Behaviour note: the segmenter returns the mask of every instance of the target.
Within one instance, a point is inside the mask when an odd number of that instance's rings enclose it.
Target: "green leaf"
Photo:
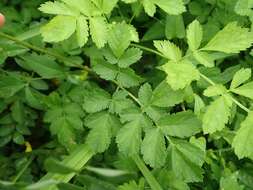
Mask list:
[[[129,183],[124,183],[124,184],[119,186],[117,190],[144,190],[140,188],[139,188],[138,184],[134,181],[130,181]]]
[[[141,142],[141,137],[142,127],[140,119],[138,120],[134,120],[124,125],[119,131],[116,137],[116,141],[120,152],[121,152],[126,155],[130,156],[132,155],[139,154]],[[131,139],[131,141],[128,140]]]
[[[7,98],[12,96],[25,87],[25,83],[19,78],[15,76],[0,76],[0,97],[3,98]]]
[[[185,30],[184,21],[182,15],[167,15],[166,17],[165,30],[165,34],[166,38],[170,40],[174,38],[180,38],[180,39],[185,37]]]
[[[187,60],[185,60],[178,63],[174,63],[170,61],[164,65],[162,67],[165,72],[167,75],[166,79],[167,83],[171,86],[173,90],[177,90],[182,89],[190,85],[192,81],[197,80],[199,80],[200,77],[199,72],[193,64]]]
[[[106,91],[100,88],[95,86],[90,86],[92,87],[86,88],[88,89],[84,91],[84,97],[83,108],[86,112],[90,113],[94,113],[105,109],[109,107],[109,104],[111,100],[111,98],[110,94]]]
[[[88,24],[86,18],[84,16],[80,15],[77,19],[76,28],[76,34],[77,40],[79,47],[83,47],[86,43],[88,40],[89,33],[88,30]]]
[[[230,86],[230,89],[232,89],[236,88],[242,84],[246,81],[251,77],[251,69],[247,68],[245,69],[243,68],[239,70],[239,72],[238,70],[234,76]]]
[[[91,0],[96,6],[100,10],[105,14],[109,14],[113,9],[116,5],[118,1],[119,0],[109,0],[111,1],[103,0]]]
[[[41,33],[44,41],[49,42],[59,42],[67,39],[75,32],[76,28],[76,17],[71,16],[59,15],[55,17],[47,24],[45,25],[41,28]]]
[[[77,11],[74,9],[73,9],[65,4],[57,1],[53,2],[47,1],[49,2],[45,2],[45,3],[40,5],[39,10],[43,12],[43,13],[59,15],[76,16],[78,15],[78,11]]]
[[[113,131],[120,127],[120,123],[117,117],[107,112],[100,112],[88,116],[85,120],[85,126],[86,126],[91,129],[87,137],[86,142],[91,148],[95,153],[100,153],[105,151],[109,146],[111,142],[111,139],[113,135]]]
[[[123,86],[123,87],[130,88],[128,87],[138,86],[143,80],[142,78],[135,73],[133,69],[129,68],[125,68],[127,69],[120,69],[120,70],[116,78],[119,84]]]
[[[153,2],[167,13],[173,15],[178,15],[186,11],[186,8],[185,8],[183,0],[175,0],[171,1],[165,0],[152,0],[152,2]]]
[[[223,190],[243,190],[245,189],[244,186],[239,184],[238,179],[238,174],[237,172],[226,176],[223,176],[220,181],[220,188]]]
[[[166,151],[165,140],[163,135],[160,130],[161,129],[156,128],[148,131],[147,131],[144,139],[142,143],[141,152],[142,152],[144,161],[148,164],[153,168],[158,168],[162,167],[165,163],[167,154]]]
[[[104,61],[102,61],[98,60],[100,61],[92,66],[92,67],[95,72],[102,78],[108,80],[114,80],[118,74],[118,67],[115,65],[110,64]]]
[[[41,55],[31,54],[33,55],[29,55],[21,56],[22,60],[26,62],[24,63],[33,71],[37,73],[41,76],[48,79],[55,78],[64,78],[65,76],[65,72],[63,68],[59,65],[51,58],[46,55]]]
[[[126,50],[124,54],[120,57],[118,63],[119,67],[124,68],[126,68],[140,60],[142,56],[142,51],[140,49],[136,48],[130,48]]]
[[[187,40],[189,47],[192,51],[197,50],[200,46],[202,41],[203,35],[203,29],[198,20],[194,20],[189,26],[188,24],[187,35]]]
[[[108,31],[107,24],[104,17],[91,17],[89,20],[90,27],[90,31],[92,39],[98,48],[102,48],[106,44],[107,40]]]
[[[249,112],[247,118],[241,123],[241,127],[240,128],[237,132],[236,135],[233,140],[232,147],[234,148],[235,152],[235,153],[238,157],[240,159],[247,157],[248,158],[253,159],[253,152],[252,148],[253,144],[253,138],[251,134],[253,133],[253,112]]]
[[[154,41],[154,45],[158,51],[162,53],[165,57],[175,62],[176,62],[180,61],[182,57],[182,53],[180,49],[174,44],[169,41]]]
[[[203,171],[201,168],[202,164],[203,166],[205,154],[204,151],[192,144],[186,141],[180,140],[172,140],[172,143],[169,148],[169,161],[172,169],[175,174],[179,179],[183,179],[186,182],[201,182],[203,179]]]
[[[86,16],[93,16],[101,14],[101,13],[91,1],[92,0],[61,0],[69,6],[79,11]]]
[[[46,160],[44,164],[45,168],[48,172],[63,174],[76,173],[77,171],[71,168],[67,167],[59,161],[55,159],[51,158],[50,158],[46,159]]]
[[[216,85],[209,86],[204,92],[203,94],[208,97],[210,97],[222,95],[227,93],[227,91],[226,87],[220,84],[216,84]]]
[[[139,90],[138,94],[138,98],[139,100],[143,105],[144,106],[149,106],[152,96],[152,87],[147,83],[143,85],[142,85]]]
[[[154,105],[160,107],[171,107],[177,104],[178,104],[183,101],[184,97],[184,92],[183,90],[179,90],[175,91],[171,89],[171,88],[166,81],[164,81],[158,85],[154,90],[153,92],[152,101],[151,99],[152,105]]]
[[[245,16],[247,15],[250,16],[252,12],[253,5],[253,1],[251,0],[238,0],[235,6],[235,12],[240,15]]]
[[[194,51],[193,54],[194,57],[198,62],[199,63],[205,66],[206,67],[214,67],[215,63],[213,62],[215,61],[213,56],[209,53],[201,51]]]
[[[50,125],[50,130],[53,135],[57,135],[60,143],[66,146],[68,146],[72,145],[76,143],[75,140],[76,132],[78,131],[82,131],[83,129],[83,123],[81,119],[83,112],[81,108],[78,104],[74,103],[63,103],[65,104],[61,105],[54,106],[47,111],[44,117],[44,121],[48,123],[52,123]]]
[[[164,116],[157,122],[159,126],[165,135],[168,135],[182,138],[189,137],[190,137],[202,131],[202,125],[200,120],[190,111],[185,111],[187,112],[179,112],[175,114],[169,115]]]
[[[236,22],[232,22],[227,25],[212,38],[211,41],[201,50],[215,51],[219,51],[227,53],[238,53],[241,51],[245,50],[251,46],[253,42],[253,38],[251,33],[248,28],[243,28],[239,26]]]
[[[142,2],[145,12],[151,17],[153,17],[156,11],[156,7],[154,3],[152,1],[148,0],[143,0]]]
[[[217,131],[221,131],[225,126],[225,125],[228,121],[231,114],[230,112],[231,110],[232,103],[228,102],[228,101],[225,97],[221,96],[215,100],[208,106],[206,111],[203,117],[203,128],[204,134],[213,133]]]
[[[119,58],[123,55],[124,51],[127,49],[130,44],[131,40],[131,32],[127,24],[123,23],[119,23],[115,24],[112,24],[108,34],[108,41],[109,45],[113,52],[116,57]]]
[[[237,88],[231,90],[232,92],[246,97],[252,99],[253,99],[253,82],[251,82],[244,84],[244,85]]]

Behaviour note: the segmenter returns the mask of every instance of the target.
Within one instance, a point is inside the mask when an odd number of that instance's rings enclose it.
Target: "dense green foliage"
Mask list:
[[[252,78],[253,60],[251,47],[253,43],[252,23],[253,19],[253,0],[58,0],[54,1],[38,0],[1,0],[0,11],[5,14],[7,21],[0,34],[0,189],[45,190],[140,190],[148,189],[157,190],[253,190],[253,82]]]

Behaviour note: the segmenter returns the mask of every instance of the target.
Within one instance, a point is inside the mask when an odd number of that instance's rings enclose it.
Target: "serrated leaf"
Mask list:
[[[47,1],[49,2],[45,2],[45,3],[40,5],[39,10],[43,12],[43,13],[59,15],[63,15],[74,16],[78,15],[78,11],[77,11],[74,9],[70,7],[63,3],[57,1],[53,2]]]
[[[242,84],[246,81],[251,77],[251,69],[248,68],[246,69],[243,68],[238,71],[236,73],[233,78],[232,82],[231,83],[230,89],[232,89],[236,88]]]
[[[198,20],[194,20],[188,27],[187,32],[187,40],[189,47],[192,51],[197,50],[200,46],[202,41],[203,35],[203,29]]]
[[[231,89],[232,92],[246,97],[252,99],[253,99],[253,82],[251,82],[244,84],[244,85],[234,89]]]
[[[177,90],[182,89],[190,85],[192,81],[197,80],[199,80],[200,77],[199,72],[194,65],[192,65],[190,61],[185,60],[178,63],[169,62],[162,66],[163,69],[167,75],[166,79],[167,83],[171,86],[173,90]]]
[[[171,88],[166,81],[164,81],[161,83],[154,89],[153,94],[152,101],[151,99],[152,105],[154,105],[160,107],[170,107],[175,105],[183,101],[184,97],[184,92],[183,90],[179,90],[175,91],[171,89]]]
[[[84,97],[83,108],[86,112],[90,113],[94,113],[105,109],[109,107],[109,105],[111,98],[110,94],[106,91],[98,87],[92,86],[91,87],[84,91]]]
[[[166,17],[165,30],[165,34],[166,38],[170,40],[174,38],[179,38],[181,39],[185,37],[185,30],[184,21],[182,15],[167,15]]]
[[[5,98],[11,97],[12,96],[25,87],[25,83],[20,79],[14,76],[1,76],[0,79],[0,97]]]
[[[83,47],[85,45],[88,40],[89,32],[87,31],[89,31],[88,27],[88,23],[85,17],[81,15],[77,18],[76,29],[76,34],[77,40],[79,47]]]
[[[143,80],[142,78],[135,73],[133,69],[129,68],[125,68],[127,69],[120,69],[120,70],[116,78],[119,84],[123,86],[123,87],[130,88],[128,87],[138,86]]]
[[[100,153],[105,151],[109,146],[111,142],[111,139],[113,135],[113,130],[120,127],[120,123],[117,117],[107,112],[100,112],[87,116],[84,123],[87,127],[91,129],[87,137],[86,142],[91,148],[95,153]]]
[[[170,145],[169,150],[169,159],[171,167],[176,176],[180,179],[182,179],[186,182],[199,182],[203,180],[203,171],[201,167],[204,162],[204,158],[205,154],[201,149],[186,141],[180,140],[172,140],[173,144]]]
[[[118,73],[118,67],[115,65],[110,64],[104,61],[102,61],[98,60],[100,61],[92,66],[92,67],[95,72],[102,78],[108,80],[114,80],[116,77]]]
[[[231,111],[231,107],[230,102],[229,104],[225,98],[226,97],[221,96],[215,100],[208,106],[206,111],[203,117],[203,128],[204,134],[213,133],[217,131],[221,131],[225,126],[225,125],[228,121],[231,114],[230,111]]]
[[[235,8],[234,8],[236,13],[240,15],[244,16],[248,15],[249,17],[252,12],[253,5],[253,1],[251,0],[238,0],[235,6]]]
[[[130,44],[131,40],[131,33],[127,24],[123,23],[120,23],[116,24],[112,24],[108,34],[108,41],[109,45],[113,52],[116,57],[119,58],[123,55],[124,51],[127,49]]]
[[[119,67],[124,68],[126,68],[140,60],[142,56],[142,51],[140,49],[136,48],[130,48],[126,50],[123,55],[119,58],[118,63]]]
[[[159,51],[167,58],[175,62],[176,62],[180,61],[182,57],[182,53],[180,49],[174,44],[169,41],[154,41],[154,45],[158,51]]]
[[[142,85],[139,90],[138,94],[138,98],[139,100],[143,105],[144,106],[149,106],[152,96],[152,87],[147,83],[143,85]]]
[[[109,0],[111,1],[105,0],[91,0],[96,6],[100,10],[105,14],[109,14],[113,9],[116,5],[118,1],[119,0]]]
[[[128,183],[124,183],[124,184],[119,186],[117,190],[142,190],[144,189],[140,189],[136,182],[135,181],[131,181]]]
[[[76,28],[76,17],[72,16],[59,15],[55,17],[47,24],[45,25],[41,28],[41,33],[44,41],[49,42],[59,42],[67,39],[75,32]]]
[[[107,24],[104,17],[91,17],[89,20],[90,28],[90,32],[92,39],[98,48],[100,48],[104,47],[105,43],[107,42],[107,38],[108,32]]]
[[[156,128],[154,129],[152,129],[146,132],[146,134],[142,143],[141,152],[142,152],[144,161],[148,164],[153,168],[158,168],[162,167],[165,163],[167,154],[166,151],[165,140],[163,135],[160,130],[161,129]]]
[[[245,157],[247,157],[251,159],[253,159],[253,152],[252,148],[253,144],[253,139],[251,134],[253,133],[253,112],[249,112],[247,118],[241,123],[241,127],[240,128],[237,132],[236,135],[233,140],[232,147],[234,148],[235,152],[239,159],[241,159]]]
[[[186,11],[186,8],[185,8],[183,0],[175,0],[171,1],[165,0],[152,0],[152,2],[153,2],[167,13],[173,15],[178,15]]]
[[[200,120],[190,111],[185,111],[187,112],[179,112],[175,114],[170,115],[166,115],[159,119],[158,124],[165,135],[168,135],[182,138],[189,137],[198,133],[202,130],[202,125]]]
[[[237,172],[226,176],[223,176],[220,181],[220,188],[223,190],[243,190],[245,189],[244,186],[239,184],[238,179],[239,181],[238,177],[238,173]]]
[[[156,7],[154,3],[152,1],[148,0],[143,0],[142,2],[145,12],[151,17],[153,17],[156,11]]]
[[[31,54],[32,55],[22,56],[21,55],[22,60],[24,60],[26,65],[28,65],[31,70],[37,73],[41,76],[48,79],[53,78],[64,78],[65,76],[65,72],[63,68],[59,65],[51,58],[45,55],[41,55]]]
[[[210,54],[206,52],[196,51],[194,51],[193,54],[194,57],[198,62],[199,63],[207,67],[214,67],[214,63],[215,65],[214,61],[215,61],[213,56]]]
[[[204,92],[203,94],[208,97],[216,96],[226,94],[227,92],[227,91],[226,87],[220,84],[216,84],[216,85],[209,86]]]
[[[124,125],[119,131],[116,137],[116,141],[120,152],[121,152],[126,155],[131,156],[137,154],[139,154],[141,142],[141,138],[142,126],[141,120],[134,120]],[[131,139],[131,141],[128,140]]]
[[[236,22],[232,22],[227,25],[212,38],[211,41],[201,50],[218,51],[219,51],[227,53],[238,53],[241,51],[245,50],[251,46],[253,42],[253,38],[251,33],[248,28],[243,28],[239,26]]]

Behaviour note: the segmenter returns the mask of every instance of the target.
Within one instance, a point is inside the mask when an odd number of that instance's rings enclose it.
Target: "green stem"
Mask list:
[[[142,160],[139,156],[133,156],[133,160],[134,160],[137,166],[140,170],[150,186],[152,190],[163,190],[159,183],[157,181],[148,169]]]
[[[19,179],[24,173],[28,167],[32,162],[34,158],[34,156],[31,156],[27,162],[24,166],[19,172],[16,176],[12,181],[14,183],[16,183]]]
[[[131,45],[130,43],[130,46],[142,49],[143,50],[148,52],[153,53],[159,56],[166,58],[164,55],[157,51],[147,47],[137,44],[132,43]]]
[[[72,168],[75,170],[81,170],[85,164],[89,161],[94,154],[87,145],[81,144],[83,145],[78,145],[74,151],[61,162],[67,167]],[[76,174],[74,173],[66,174],[62,174],[48,173],[39,181],[52,180],[57,180],[55,181],[66,183],[70,181]],[[52,187],[48,187],[45,189],[40,189],[43,190],[57,190],[57,187],[54,185],[50,186]]]

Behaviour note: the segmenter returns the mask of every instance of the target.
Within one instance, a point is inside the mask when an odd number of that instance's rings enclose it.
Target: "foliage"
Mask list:
[[[253,91],[252,70],[253,54],[251,49],[253,41],[252,29],[253,1],[249,0],[112,0],[58,0],[54,1],[4,0],[0,2],[0,10],[5,14],[7,22],[0,32],[0,152],[1,169],[0,174],[0,189],[47,190],[67,189],[110,190],[139,190],[150,189],[154,190],[171,189],[179,190],[220,189],[251,190],[253,186],[253,135],[253,113],[252,109]]]

